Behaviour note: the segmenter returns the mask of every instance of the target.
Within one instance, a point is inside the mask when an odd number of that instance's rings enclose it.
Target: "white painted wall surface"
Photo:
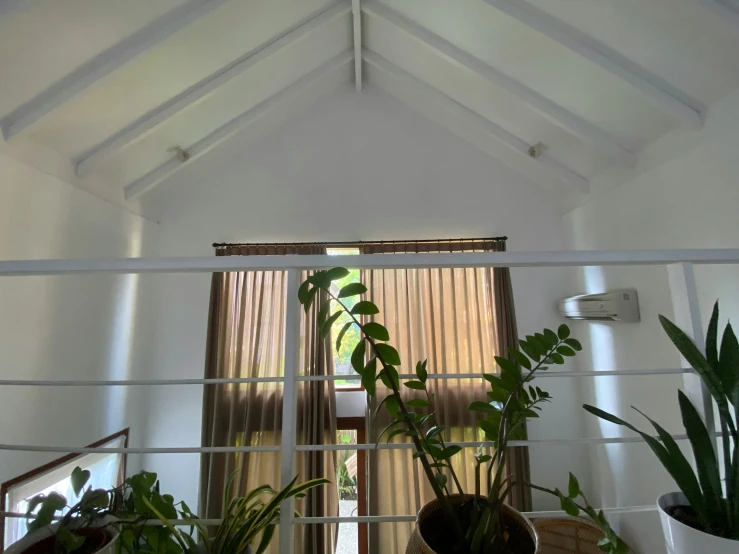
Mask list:
[[[550,198],[525,179],[370,86],[361,95],[348,88],[323,99],[309,111],[257,145],[247,148],[236,138],[148,194],[144,208],[162,222],[162,255],[212,255],[211,242],[401,239],[509,235],[509,250],[562,249],[561,220]],[[153,357],[150,366],[157,377],[202,377],[209,288],[209,276],[144,276],[141,285],[157,291],[156,334],[151,336]],[[199,445],[201,387],[150,390],[148,444]],[[520,269],[513,276],[520,331],[531,332],[562,323],[555,311],[556,300],[566,292],[563,271]],[[171,456],[148,456],[144,465],[163,474],[163,488],[193,504],[197,493],[198,456]],[[542,485],[565,486],[568,467],[588,481],[582,453],[548,447],[531,451],[533,474]],[[532,436],[580,436],[578,403],[563,398],[571,384],[547,382],[546,387],[561,400],[548,407],[547,417],[532,427]],[[537,506],[554,507],[557,503],[545,498]],[[551,472],[561,462],[562,471]]]
[[[736,209],[739,204],[739,159],[736,148],[739,138],[739,94],[735,94],[712,108],[705,128],[698,136],[676,135],[654,145],[652,152],[665,152],[672,147],[675,157],[654,165],[621,185],[602,194],[566,215],[564,221],[573,247],[579,249],[735,248],[739,242],[739,226],[736,219]],[[626,369],[679,367],[679,357],[656,320],[659,313],[672,317],[672,306],[666,271],[662,268],[587,268],[573,273],[573,287],[570,293],[591,292],[630,286],[637,287],[642,313],[642,322],[638,324],[579,324],[590,350],[595,353],[592,362],[595,369]],[[658,494],[677,488],[646,447],[638,446],[600,448],[593,460],[595,489],[606,505],[652,504]],[[682,432],[675,390],[683,385],[680,377],[656,378],[628,377],[617,379],[601,379],[584,384],[583,397],[643,425],[644,420],[628,407],[632,404],[643,409],[670,430]],[[714,301],[720,297],[723,309],[722,326],[728,316],[739,317],[739,295],[736,288],[738,273],[736,266],[700,266],[695,269],[704,329]],[[654,542],[643,540],[633,544],[646,553],[663,551],[656,514],[625,517],[623,523],[627,534],[635,535],[641,531],[653,531]],[[617,434],[621,431],[611,424],[600,425],[596,419],[588,417],[586,423],[589,434]]]
[[[131,355],[133,350],[137,284],[136,276],[96,276],[86,276],[3,278],[0,292],[0,377],[4,379],[125,379],[132,375]],[[142,255],[142,240],[157,230],[157,226],[5,155],[0,153],[0,259],[121,257]],[[128,402],[136,403],[135,390],[94,388],[71,389],[0,387],[0,442],[22,444],[85,445],[130,425],[132,443],[139,443],[141,435],[135,416],[140,410],[127,410]],[[0,482],[11,478],[55,458],[61,454],[0,452]]]

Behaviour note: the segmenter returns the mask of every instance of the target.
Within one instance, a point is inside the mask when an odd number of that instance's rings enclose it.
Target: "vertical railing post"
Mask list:
[[[295,475],[296,469],[295,454],[296,438],[297,372],[300,342],[300,313],[297,293],[300,283],[300,269],[287,269],[287,286],[284,370],[281,457],[281,487],[288,485]],[[294,550],[293,515],[295,502],[293,497],[284,501],[281,506],[281,515],[279,529],[279,548],[280,554],[293,554]]]
[[[705,353],[705,337],[701,319],[693,263],[675,263],[667,266],[668,275],[673,307],[674,323],[690,336],[701,351]],[[704,419],[709,432],[713,433],[715,429],[713,407],[711,396],[696,373],[692,372],[684,374],[684,391]],[[681,357],[681,367],[686,368],[691,367],[685,359]]]

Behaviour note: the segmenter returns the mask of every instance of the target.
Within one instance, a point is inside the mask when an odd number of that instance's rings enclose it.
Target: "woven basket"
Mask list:
[[[411,536],[406,549],[406,554],[447,554],[445,553],[437,553],[426,543],[419,530],[423,521],[432,514],[442,509],[438,500],[433,500],[425,505],[418,514],[416,521],[416,525]],[[530,521],[519,512],[507,505],[503,505],[501,513],[504,519],[510,521],[514,521],[523,529],[527,529],[536,547],[534,554],[541,554],[539,543],[535,528]],[[449,500],[454,507],[459,506],[469,499],[473,498],[473,495],[449,495]],[[450,529],[439,529],[440,533],[450,532]]]
[[[580,518],[558,518],[554,519],[545,519],[537,520],[534,524],[539,540],[541,554],[603,554],[597,544],[600,539],[604,537],[604,533],[597,527],[588,521]]]

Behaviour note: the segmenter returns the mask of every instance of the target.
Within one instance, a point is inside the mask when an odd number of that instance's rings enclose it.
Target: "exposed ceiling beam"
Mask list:
[[[149,49],[173,35],[204,15],[229,0],[191,0],[163,15],[130,36],[99,54],[70,73],[35,97],[31,99],[0,120],[0,127],[5,138],[7,140],[27,130],[45,116],[69,101],[92,85]]]
[[[175,157],[124,188],[124,196],[128,201],[150,190],[169,177],[181,170],[185,165],[209,152],[253,123],[271,113],[281,110],[287,102],[304,99],[309,96],[306,91],[323,80],[335,74],[354,60],[353,52],[346,52],[335,57],[296,81],[279,92],[253,107],[217,129],[185,150],[188,156],[188,161],[184,162]]]
[[[524,0],[483,0],[490,5],[599,66],[606,71],[622,79],[641,92],[658,108],[682,122],[694,128],[699,128],[703,125],[705,108],[699,102],[619,53],[567,23],[552,16]]]
[[[355,54],[355,79],[356,89],[359,93],[363,87],[362,78],[362,46],[361,13],[361,7],[360,0],[352,0],[353,24],[354,56]]]
[[[589,181],[584,177],[543,153],[537,157],[532,157],[529,152],[533,145],[529,144],[498,125],[483,117],[449,97],[373,52],[364,49],[363,55],[366,62],[380,71],[412,88],[414,97],[430,97],[435,104],[452,113],[462,120],[482,130],[488,135],[524,157],[531,163],[538,165],[557,177],[575,186],[580,192],[587,193],[590,189]]]
[[[636,166],[637,156],[624,147],[606,131],[564,108],[558,104],[447,41],[441,37],[406,18],[394,10],[378,3],[368,3],[363,8],[366,14],[383,20],[400,29],[418,41],[424,44],[449,63],[479,75],[526,103],[555,124],[579,138],[600,148],[628,167]]]
[[[348,15],[351,10],[351,4],[345,0],[310,16],[286,31],[268,40],[250,52],[205,78],[171,99],[152,110],[125,128],[108,138],[80,156],[75,163],[76,174],[81,177],[88,174],[92,168],[100,164],[120,151],[143,139],[169,119],[199,102],[225,84],[279,51],[309,36],[328,23],[340,17]]]
[[[739,26],[739,3],[732,4],[729,0],[698,0],[705,7],[716,13],[721,18],[732,23],[733,24]]]

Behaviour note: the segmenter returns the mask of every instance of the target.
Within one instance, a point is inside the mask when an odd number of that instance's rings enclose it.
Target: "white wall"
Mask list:
[[[509,235],[509,250],[561,249],[561,220],[552,199],[527,180],[370,86],[359,95],[351,87],[320,100],[312,109],[260,143],[247,148],[238,138],[188,167],[150,194],[144,208],[162,222],[161,252],[166,255],[212,255],[211,242],[404,239]],[[141,281],[159,290],[153,363],[157,377],[202,376],[209,286],[209,276],[151,276]],[[149,444],[198,445],[200,438],[199,387],[150,391]],[[560,324],[554,303],[565,291],[562,271],[539,272],[521,269],[513,273],[519,325],[525,333]],[[179,456],[175,468],[168,456],[146,459],[147,468],[167,470],[171,478],[162,482],[167,490],[175,488],[189,502],[196,497],[198,456]],[[564,486],[567,473],[551,475],[555,457],[587,479],[583,468],[566,449],[549,448],[532,451],[533,473],[542,484]],[[574,420],[578,402],[564,401],[551,406],[548,417],[532,429],[532,436],[579,436],[579,427],[561,423]],[[552,393],[561,397],[571,385],[546,383]],[[548,500],[540,506],[556,505]]]
[[[84,276],[3,278],[0,292],[0,378],[7,379],[124,379],[131,375],[131,358],[134,340],[133,323],[136,307],[137,278],[133,276]],[[0,153],[0,259],[121,257],[141,255],[143,241],[157,230],[157,226],[5,155]],[[107,389],[101,388],[70,389],[0,387],[0,442],[23,444],[85,445],[130,425],[133,444],[142,439],[135,411],[127,411],[128,403],[137,401],[126,388]],[[2,451],[0,455],[0,481],[14,477],[60,455],[43,453],[18,453]]]
[[[739,138],[739,93],[712,107],[704,130],[685,150],[678,150],[675,157],[651,167],[626,182],[567,214],[564,219],[572,247],[580,249],[688,248],[736,248],[739,243],[739,227],[735,211],[739,203],[739,159],[736,148]],[[594,369],[646,369],[679,367],[679,358],[657,322],[657,313],[672,317],[672,306],[665,268],[588,268],[572,277],[579,285],[570,292],[601,292],[606,289],[633,286],[639,291],[643,322],[636,324],[580,324],[593,355]],[[598,493],[606,505],[650,504],[660,493],[677,488],[645,446],[597,448],[594,479]],[[628,407],[633,404],[643,409],[670,430],[681,432],[675,390],[683,384],[680,377],[660,378],[627,377],[619,379],[599,379],[587,384],[583,394],[585,398],[643,425],[644,420]],[[720,297],[723,309],[722,324],[728,315],[739,316],[739,295],[736,288],[738,273],[736,266],[696,267],[701,312],[705,327],[713,302]],[[626,532],[635,531],[640,526],[658,526],[656,515],[640,516],[625,521]],[[589,433],[615,435],[621,433],[611,424],[599,425],[594,417],[586,419]],[[685,141],[685,137],[667,137],[663,144],[656,144],[652,151],[665,151]],[[659,552],[662,545],[643,542],[642,552]]]

